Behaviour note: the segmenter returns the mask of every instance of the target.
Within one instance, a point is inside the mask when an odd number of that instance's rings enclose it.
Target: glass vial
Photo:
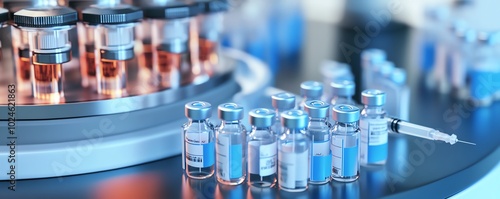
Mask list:
[[[304,110],[304,106],[306,101],[313,100],[320,100],[322,95],[323,95],[323,86],[320,82],[312,81],[306,81],[301,83],[300,88],[300,92],[302,99],[300,103],[299,104],[299,108],[300,110]]]
[[[31,90],[31,64],[29,44],[28,37],[28,31],[23,31],[19,28],[11,25],[12,46],[16,69],[16,85],[20,90],[27,91]]]
[[[216,153],[217,179],[219,183],[230,185],[236,185],[240,184],[245,180],[246,174],[246,148],[247,150],[246,141],[246,129],[241,123],[241,119],[243,119],[244,110],[240,105],[233,103],[226,103],[218,106],[218,117],[222,120],[220,125],[216,129],[216,138],[217,142],[216,147]]]
[[[77,26],[79,34],[79,41],[80,49],[79,47],[80,55],[80,62],[82,81],[81,83],[83,87],[88,87],[94,90],[97,90],[96,69],[95,51],[94,38],[94,34],[95,28],[91,26],[86,26],[82,23],[78,23]]]
[[[362,78],[362,88],[365,89],[372,88],[374,81],[376,81],[375,76],[377,70],[378,72],[378,69],[376,69],[382,62],[386,61],[387,56],[385,51],[380,49],[366,49],[368,50],[364,50],[361,54]]]
[[[201,101],[196,101],[185,104],[185,114],[189,121],[182,126],[183,133],[182,138],[183,138],[182,163],[183,168],[187,176],[194,179],[205,179],[210,177],[214,174],[215,168],[214,164],[215,162],[215,145],[214,130],[213,126],[209,121],[211,114],[211,104]]]
[[[332,111],[332,118],[335,122],[335,123],[332,129],[332,140],[331,144],[332,158],[332,179],[341,182],[351,182],[357,180],[359,176],[359,148],[358,150],[359,142],[359,135],[360,131],[358,127],[358,123],[360,115],[359,109],[355,106],[343,104],[333,106]]]
[[[318,100],[312,100],[305,103],[305,110],[309,116],[309,123],[307,127],[307,135],[311,141],[311,152],[309,180],[309,184],[324,184],[329,182],[331,178],[332,158],[330,147],[331,138],[330,133],[331,124],[328,122],[328,118],[329,104],[325,102]]]
[[[388,152],[388,137],[386,115],[384,108],[386,100],[386,95],[383,91],[371,89],[362,92],[362,103],[364,104],[364,108],[361,113],[359,124],[361,132],[360,149],[360,163],[363,165],[382,165],[386,163]]]
[[[284,133],[284,129],[280,121],[281,116],[280,115],[282,112],[296,108],[295,107],[295,95],[294,95],[290,93],[282,92],[284,93],[280,93],[273,95],[272,96],[272,105],[275,110],[276,117],[274,125],[272,129],[273,131],[276,135],[280,135]]]
[[[276,182],[277,158],[277,142],[276,137],[272,131],[271,128],[275,120],[275,112],[269,109],[260,108],[250,111],[249,116],[250,123],[252,126],[251,131],[247,138],[248,142],[248,172],[249,174],[248,185],[259,188],[269,187],[273,187]]]
[[[342,104],[355,105],[355,103],[352,97],[355,93],[355,84],[353,81],[347,80],[341,80],[339,81],[335,81],[331,83],[330,84],[332,96],[331,103],[333,105]]]
[[[282,113],[281,116],[281,122],[285,129],[285,133],[281,135],[278,141],[278,176],[280,189],[290,192],[298,192],[305,191],[308,187],[308,182],[310,151],[309,153],[310,141],[306,134],[306,129],[309,119],[307,113],[301,110],[290,110]]]

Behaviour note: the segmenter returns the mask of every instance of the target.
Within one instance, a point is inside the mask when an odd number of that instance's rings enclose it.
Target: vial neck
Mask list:
[[[381,114],[385,113],[385,111],[383,107],[383,106],[366,105],[364,105],[364,111],[368,114]]]
[[[302,128],[289,128],[285,127],[285,134],[297,134],[302,133],[303,135],[304,131],[303,133],[304,129]]]
[[[337,128],[337,131],[343,132],[342,131],[347,133],[348,132],[356,131],[358,128],[358,123],[356,122],[351,122],[347,123],[343,122],[336,122],[335,124]]]
[[[332,102],[335,102],[335,104],[354,104],[352,98],[352,96],[340,96],[338,95],[333,97]]]
[[[209,122],[209,120],[207,119],[201,120],[197,120],[189,119],[189,123],[192,124],[208,124]]]
[[[326,118],[318,118],[310,117],[310,123],[324,123],[328,121],[328,118],[324,117]]]
[[[240,122],[239,120],[222,120],[221,123],[220,127],[221,125],[221,127],[234,126],[239,126]]]
[[[262,127],[252,126],[252,131],[271,131],[271,127]]]

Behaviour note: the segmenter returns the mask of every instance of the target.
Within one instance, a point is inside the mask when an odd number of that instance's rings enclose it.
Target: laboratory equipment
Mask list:
[[[361,112],[361,116],[359,121],[360,133],[360,151],[359,149],[360,157],[360,164],[365,165],[382,165],[386,162],[388,154],[388,136],[386,120],[385,118],[386,114],[384,107],[386,103],[386,95],[383,91],[371,89],[369,89],[362,92],[362,96],[361,100],[364,105],[364,108]]]
[[[138,21],[142,19],[143,13],[137,8],[129,5],[121,4],[117,1],[108,1],[93,5],[87,8],[82,11],[82,19],[88,27],[92,27],[94,36],[94,48],[95,68],[97,84],[97,92],[106,95],[113,97],[118,97],[127,95],[127,69],[130,65],[126,62],[134,57],[134,27]],[[87,74],[94,69],[90,69],[91,63],[87,67]]]
[[[221,120],[221,124],[216,127],[216,164],[217,182],[228,185],[236,185],[240,184],[245,180],[246,174],[246,155],[247,143],[246,136],[247,132],[245,126],[242,125],[241,120],[243,118],[244,110],[242,106],[234,103],[225,103],[218,106],[218,115]]]
[[[248,142],[248,184],[251,186],[261,188],[274,186],[276,182],[277,160],[277,141],[276,137],[272,131],[271,128],[275,121],[275,112],[269,109],[259,108],[251,111],[250,110],[249,117],[250,124],[252,125],[251,130],[247,138]]]
[[[196,179],[203,179],[208,178],[214,174],[215,153],[214,142],[215,144],[214,132],[214,128],[209,119],[211,115],[211,104],[203,101],[195,101],[185,104],[185,116],[190,120],[182,126],[183,133],[182,138],[182,165],[185,172],[188,177]]]
[[[351,182],[357,180],[359,176],[359,137],[360,131],[358,125],[360,114],[359,108],[351,105],[339,104],[332,107],[332,119],[336,122],[331,130],[332,138],[331,146],[332,156],[332,179],[341,182]]]
[[[199,35],[199,60],[200,68],[204,70],[210,76],[213,74],[214,66],[218,64],[220,59],[219,46],[219,42],[221,38],[221,34],[223,29],[223,19],[224,13],[228,8],[228,2],[219,0],[200,0],[196,2],[198,5],[200,10],[200,14],[197,18],[198,27]]]
[[[369,49],[362,51],[361,56],[362,78],[362,89],[364,90],[370,88],[373,83],[377,83],[374,76],[378,70],[379,64],[383,63],[387,58],[386,52],[384,50],[378,49]]]
[[[392,132],[399,133],[431,140],[437,140],[442,141],[448,143],[452,145],[458,142],[472,145],[476,145],[475,143],[459,140],[455,134],[449,135],[432,128],[427,127],[400,120],[396,118],[391,117],[387,117],[387,124]]]
[[[323,86],[320,82],[312,81],[306,81],[301,83],[300,88],[300,92],[302,99],[298,106],[300,110],[304,110],[304,106],[306,101],[315,100],[320,100],[323,94]]]
[[[306,101],[304,109],[309,115],[309,121],[306,132],[311,141],[311,145],[310,149],[311,153],[310,163],[309,184],[321,184],[328,183],[330,180],[332,164],[332,155],[330,149],[331,138],[330,131],[331,125],[328,119],[329,104],[325,102],[317,100]]]
[[[39,99],[49,103],[56,103],[64,102],[63,75],[63,64],[71,60],[71,45],[68,38],[68,32],[76,23],[77,19],[77,15],[76,11],[67,7],[60,6],[54,1],[37,1],[36,7],[25,8],[19,11],[14,14],[14,22],[21,30],[28,33],[29,46],[31,61],[31,71],[32,93],[35,99]]]
[[[307,113],[301,110],[289,110],[281,113],[281,124],[285,127],[284,134],[279,137],[278,144],[278,179],[279,189],[290,192],[296,192],[305,191],[308,187],[308,181],[310,153],[310,140],[306,134],[306,129],[309,119]]]
[[[280,135],[284,133],[284,131],[281,121],[280,123],[281,114],[285,111],[290,110],[295,108],[295,95],[289,93],[284,92],[282,93],[275,94],[271,96],[272,100],[272,105],[275,111],[276,117],[276,121],[272,129],[275,134],[276,135]]]
[[[174,88],[194,82],[200,83],[207,80],[208,77],[205,71],[200,68],[198,58],[198,39],[195,21],[191,19],[199,13],[199,8],[196,4],[185,1],[173,1],[169,2],[162,2],[143,7],[144,16],[150,22],[151,30],[151,44],[153,68],[149,69],[142,66],[141,70],[149,70],[152,74],[153,84],[162,88]],[[143,48],[148,51],[147,42]]]
[[[355,103],[352,97],[355,93],[355,84],[353,81],[347,80],[338,80],[340,81],[335,81],[330,83],[330,86],[332,95],[332,99],[330,100],[329,100],[332,105],[343,104],[355,105]]]

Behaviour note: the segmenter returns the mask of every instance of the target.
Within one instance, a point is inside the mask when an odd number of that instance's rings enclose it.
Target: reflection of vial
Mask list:
[[[228,3],[225,1],[221,1],[205,0],[203,1],[197,1],[200,8],[202,14],[197,17],[198,22],[199,38],[199,59],[201,68],[210,76],[213,72],[214,68],[219,62],[220,57],[218,52],[220,37],[223,27],[223,12],[228,10]]]
[[[305,104],[304,110],[308,113],[310,118],[309,123],[307,129],[307,134],[311,141],[311,155],[309,179],[309,183],[314,184],[322,184],[330,182],[331,170],[332,156],[330,150],[330,129],[331,125],[328,121],[327,117],[329,109],[329,104],[319,100],[313,100],[311,101],[307,101]]]
[[[182,161],[182,165],[188,177],[196,179],[203,179],[211,177],[214,173],[215,153],[214,140],[215,142],[213,125],[208,120],[211,115],[211,106],[209,103],[201,101],[196,101],[185,104],[185,114],[189,121],[183,125],[183,134],[182,136],[183,140]]]
[[[272,105],[275,110],[276,117],[276,121],[274,125],[272,130],[276,135],[280,135],[284,133],[282,125],[280,121],[280,114],[285,111],[290,110],[295,108],[295,95],[294,95],[290,93],[283,92],[285,93],[280,93],[273,95],[272,96]]]
[[[349,182],[357,180],[359,176],[358,148],[359,142],[359,133],[358,122],[360,115],[359,109],[355,106],[343,104],[338,104],[333,107],[332,118],[335,122],[335,123],[332,129],[332,140],[331,144],[332,158],[332,178],[337,181],[344,182]]]
[[[352,81],[346,80],[343,80],[339,81],[335,81],[330,84],[332,96],[331,103],[332,105],[343,104],[355,105],[355,103],[352,98],[355,92],[355,83]]]
[[[298,110],[291,110],[281,113],[281,122],[285,129],[285,133],[279,138],[278,145],[278,170],[279,188],[285,191],[296,192],[305,191],[308,187],[308,182],[310,151],[309,153],[310,144],[310,140],[305,134],[305,129],[308,123],[308,115],[304,111]]]
[[[64,101],[63,82],[63,73],[62,64],[70,61],[71,57],[71,45],[68,38],[68,30],[71,29],[77,20],[77,12],[67,7],[56,6],[54,2],[37,2],[41,4],[34,8],[26,8],[19,11],[14,14],[14,23],[24,31],[28,32],[28,36],[32,67],[32,86],[33,96],[37,99],[47,100],[51,103],[57,103]]]
[[[249,185],[260,188],[267,187],[272,187],[276,184],[277,149],[276,137],[273,133],[271,129],[272,126],[275,121],[275,113],[271,110],[261,108],[252,110],[249,114],[252,127],[250,134],[248,136],[248,167],[249,179],[248,181]]]
[[[121,4],[117,4],[113,1],[106,3],[93,5],[87,8],[82,11],[82,18],[88,27],[94,27],[94,44],[95,50],[94,52],[96,68],[97,92],[114,97],[118,97],[126,95],[127,70],[127,61],[134,57],[134,27],[139,20],[142,19],[143,14],[141,10],[132,6]]]
[[[302,82],[300,86],[300,92],[302,99],[299,105],[299,109],[303,110],[304,109],[304,105],[306,101],[315,100],[320,100],[323,93],[323,86],[320,82],[312,81],[305,81],[307,82]]]
[[[384,108],[386,98],[386,94],[382,91],[378,90],[370,89],[362,92],[362,103],[364,104],[364,108],[361,113],[361,117],[359,122],[359,126],[361,131],[360,150],[360,163],[364,165],[368,165],[372,164],[379,165],[385,164],[388,152],[388,141],[387,122],[385,118],[386,114]]]
[[[174,88],[193,82],[193,74],[190,55],[191,31],[191,17],[199,13],[196,4],[177,1],[154,6],[143,7],[145,18],[148,18],[151,26],[151,46],[153,61],[152,65],[153,77],[153,84],[162,88]]]
[[[217,178],[218,182],[228,185],[235,185],[240,184],[245,180],[246,174],[246,131],[245,127],[241,123],[240,121],[243,117],[244,112],[242,107],[234,103],[226,103],[218,106],[218,115],[222,122],[216,129],[216,155]]]

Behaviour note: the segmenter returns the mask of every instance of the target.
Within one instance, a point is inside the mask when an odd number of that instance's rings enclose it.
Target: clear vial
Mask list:
[[[374,76],[377,70],[376,67],[381,63],[385,61],[387,57],[386,52],[380,49],[367,49],[362,52],[361,55],[362,77],[363,77],[362,82],[362,88],[364,89],[371,88],[371,87],[375,80]]]
[[[406,84],[406,79],[407,75],[405,70],[400,68],[395,68],[392,73],[390,77],[392,82],[391,87],[391,92],[393,95],[391,99],[386,95],[386,102],[385,104],[386,112],[391,113],[390,115],[398,118],[402,120],[409,120],[410,98],[411,93],[410,89]],[[388,106],[392,106],[393,108],[392,114],[387,108]]]
[[[269,187],[273,187],[276,183],[277,157],[277,142],[276,137],[272,131],[271,128],[275,121],[275,112],[269,109],[260,108],[252,110],[249,114],[250,118],[249,119],[252,126],[251,132],[248,136],[248,172],[249,174],[248,185],[259,188]]]
[[[272,129],[273,131],[276,135],[280,135],[284,133],[284,129],[280,121],[281,116],[280,115],[282,112],[296,108],[295,107],[296,100],[295,99],[295,95],[294,95],[290,93],[282,92],[284,93],[280,93],[273,95],[272,96],[272,105],[275,110],[276,117],[274,125]]]
[[[196,101],[185,104],[185,114],[189,121],[183,125],[183,136],[182,165],[187,176],[194,179],[205,179],[210,177],[214,174],[215,168],[215,146],[214,127],[209,121],[211,114],[211,104],[201,101]]]
[[[386,115],[384,108],[386,101],[386,95],[383,91],[371,89],[369,89],[362,92],[362,103],[364,104],[364,108],[361,113],[361,117],[359,122],[359,126],[361,131],[360,148],[360,163],[363,165],[382,165],[386,163],[388,152],[388,139],[387,122],[385,117]]]
[[[311,141],[311,154],[309,180],[309,184],[324,184],[329,182],[330,180],[332,164],[332,155],[330,149],[330,131],[331,125],[328,121],[329,104],[325,102],[318,100],[313,100],[305,102],[305,110],[309,116],[309,123],[307,127],[307,135]]]
[[[306,134],[306,129],[309,119],[307,113],[301,110],[291,110],[281,113],[281,119],[282,124],[285,128],[285,133],[281,135],[278,141],[278,176],[280,189],[290,192],[298,192],[305,191],[308,187],[310,151],[309,152],[310,144],[310,140]]]
[[[217,182],[228,185],[236,185],[240,184],[245,180],[246,174],[246,148],[247,150],[246,141],[246,130],[241,121],[243,118],[244,110],[242,106],[234,103],[225,103],[218,106],[218,117],[222,120],[220,125],[216,129],[216,150]]]
[[[304,110],[304,106],[306,101],[313,100],[320,100],[323,94],[323,86],[320,82],[314,81],[306,81],[301,83],[300,88],[300,92],[302,99],[298,106],[300,110]]]
[[[358,125],[360,114],[359,108],[351,105],[343,104],[333,106],[332,117],[335,123],[331,131],[332,135],[331,149],[332,153],[332,179],[341,182],[351,182],[357,180],[359,176],[359,135],[360,131]]]
[[[343,104],[355,105],[355,103],[352,97],[355,93],[355,84],[353,81],[347,80],[341,80],[339,81],[335,81],[330,83],[331,90],[332,96],[331,103],[332,105]]]

